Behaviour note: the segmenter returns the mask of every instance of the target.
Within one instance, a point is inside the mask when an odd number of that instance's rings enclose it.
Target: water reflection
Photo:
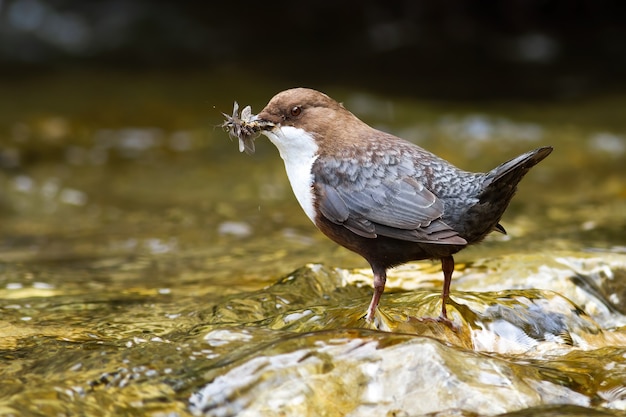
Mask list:
[[[626,200],[623,178],[625,127],[612,102],[595,102],[579,111],[556,104],[534,109],[514,105],[478,108],[403,101],[348,91],[333,93],[376,125],[411,139],[468,170],[485,170],[529,147],[527,141],[546,141],[556,147],[551,161],[526,179],[503,221],[509,237],[492,236],[482,245],[460,253],[450,308],[458,331],[419,318],[438,314],[441,279],[438,265],[423,261],[392,270],[375,329],[362,320],[371,292],[371,274],[361,258],[332,244],[314,230],[293,199],[281,162],[270,145],[258,140],[255,157],[241,155],[219,126],[221,110],[228,111],[234,99],[252,103],[257,111],[276,90],[271,84],[251,98],[230,92],[206,98],[219,87],[198,76],[187,83],[178,79],[170,93],[133,90],[133,80],[101,82],[110,93],[103,106],[108,119],[84,109],[84,100],[58,95],[58,82],[39,85],[42,97],[62,98],[66,104],[41,115],[14,108],[1,116],[0,133],[6,146],[0,156],[0,304],[2,332],[0,402],[8,414],[171,415],[253,415],[281,409],[287,415],[382,415],[420,415],[454,409],[476,414],[563,415],[620,415],[624,409],[624,317]],[[144,107],[137,123],[124,117],[138,107],[127,91],[162,104]],[[178,94],[199,105],[186,108]],[[198,94],[198,84],[213,86]]]

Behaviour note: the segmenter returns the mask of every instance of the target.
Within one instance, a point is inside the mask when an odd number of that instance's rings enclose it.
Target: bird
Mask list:
[[[277,93],[257,115],[252,115],[248,106],[244,120],[236,119],[237,103],[233,117],[223,124],[236,129],[240,139],[240,150],[254,151],[252,132],[265,135],[279,151],[293,192],[304,212],[319,230],[334,242],[362,256],[372,268],[374,291],[364,319],[370,322],[374,319],[386,282],[387,272],[390,268],[412,261],[431,259],[440,261],[443,274],[440,316],[432,320],[450,323],[446,306],[450,296],[450,287],[455,266],[453,255],[470,245],[478,243],[493,231],[507,233],[499,222],[516,191],[518,184],[528,171],[552,152],[552,146],[543,146],[520,155],[487,172],[477,173],[465,171],[413,143],[369,126],[339,103],[324,93],[308,88],[294,88]]]

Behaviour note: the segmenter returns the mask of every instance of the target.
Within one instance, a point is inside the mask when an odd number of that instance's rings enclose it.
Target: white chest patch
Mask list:
[[[313,164],[318,156],[318,147],[311,135],[302,129],[287,126],[275,128],[273,131],[267,131],[263,132],[278,149],[281,157],[284,161],[287,175],[294,193],[299,203],[306,214],[314,223],[315,217],[314,202],[314,196],[312,187],[313,183],[313,176],[311,170]]]

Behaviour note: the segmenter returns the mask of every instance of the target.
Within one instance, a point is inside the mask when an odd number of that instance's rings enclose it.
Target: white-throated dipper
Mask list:
[[[240,142],[240,149],[250,153],[254,151],[254,137],[261,132],[278,148],[294,193],[305,213],[324,234],[337,243],[363,256],[370,264],[374,277],[374,293],[366,315],[367,320],[372,320],[386,283],[386,271],[390,268],[413,260],[440,259],[444,277],[440,320],[448,322],[446,307],[454,266],[453,255],[470,244],[478,243],[493,230],[505,232],[499,221],[515,192],[518,183],[529,170],[551,153],[552,147],[546,146],[528,152],[500,165],[487,173],[472,173],[461,170],[444,160],[414,144],[369,126],[327,95],[312,89],[296,88],[281,92],[274,96],[259,114],[253,116],[249,107],[245,107],[239,119],[237,103],[232,117],[228,115],[224,125]]]

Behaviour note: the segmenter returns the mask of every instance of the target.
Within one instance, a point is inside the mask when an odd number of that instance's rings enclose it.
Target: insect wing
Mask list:
[[[250,122],[252,118],[252,115],[251,106],[247,106],[242,110],[241,115],[241,121],[246,122]]]

